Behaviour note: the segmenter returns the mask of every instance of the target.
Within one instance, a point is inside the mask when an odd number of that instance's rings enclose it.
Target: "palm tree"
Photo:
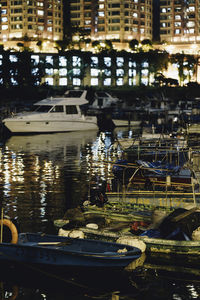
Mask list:
[[[162,73],[163,70],[167,70],[169,62],[169,54],[165,51],[160,51],[156,49],[157,50],[150,50],[150,51],[146,53],[147,57],[147,59],[149,66],[149,82],[150,80],[150,75],[152,74],[154,75],[158,73]]]
[[[171,63],[173,63],[177,64],[179,77],[180,84],[182,85],[187,78],[190,80],[192,76],[192,73],[194,73],[197,65],[197,61],[195,57],[192,55],[187,55],[183,53],[176,53],[178,54],[171,55],[171,60],[170,58]]]

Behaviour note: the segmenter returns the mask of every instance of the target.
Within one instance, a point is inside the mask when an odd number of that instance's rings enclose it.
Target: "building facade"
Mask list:
[[[153,26],[153,0],[70,0],[71,23],[72,27],[77,26],[86,30],[90,36],[91,39],[100,41],[109,40],[117,44],[119,48],[123,49],[125,43],[133,39],[136,39],[140,41],[144,39],[148,39],[152,40],[153,34],[152,30]]]
[[[62,0],[0,0],[0,12],[1,16],[0,31],[0,39],[3,44],[5,48],[11,48],[16,46],[17,42],[24,42],[25,47],[35,48],[38,41],[47,42],[47,47],[51,49],[52,43],[56,40],[60,40],[63,36],[63,7]]]
[[[199,12],[200,6],[200,1],[196,0],[160,0],[160,39],[161,43],[166,42],[166,50],[172,53],[182,52],[190,54],[197,54],[200,49],[200,16]]]

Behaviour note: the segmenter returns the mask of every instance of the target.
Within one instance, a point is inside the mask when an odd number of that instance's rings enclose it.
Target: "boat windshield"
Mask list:
[[[40,112],[47,112],[53,107],[48,105],[43,105],[41,106],[36,106],[36,107],[35,111]]]

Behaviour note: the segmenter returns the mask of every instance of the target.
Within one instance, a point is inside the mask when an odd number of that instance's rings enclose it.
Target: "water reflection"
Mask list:
[[[103,132],[99,133],[95,131],[33,135],[17,136],[10,137],[0,148],[0,196],[2,200],[5,213],[12,218],[17,216],[22,231],[42,231],[50,233],[54,230],[53,224],[53,220],[63,216],[67,208],[79,205],[87,195],[89,178],[95,174],[104,178],[107,178],[111,172],[112,165],[106,162],[114,160],[117,154],[114,152],[112,147],[115,136],[124,134],[128,136],[129,132],[122,129],[112,134]]]
[[[70,206],[76,196],[76,191],[80,190],[80,181],[84,181],[87,157],[91,151],[92,143],[97,139],[97,132],[92,132],[71,133],[23,136],[13,136],[7,140],[1,150],[0,169],[1,173],[0,184],[0,190],[5,213],[12,217],[18,216],[23,231],[36,231],[51,230],[47,228],[51,224],[50,220],[62,215],[66,208]]]

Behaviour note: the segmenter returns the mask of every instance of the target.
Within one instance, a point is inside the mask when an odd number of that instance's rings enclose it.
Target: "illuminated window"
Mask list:
[[[149,67],[149,63],[148,62],[144,62],[142,65],[142,67],[147,68]]]
[[[111,67],[111,58],[109,57],[104,57],[104,63],[107,67]]]
[[[98,12],[98,16],[100,17],[104,17],[105,15],[103,11],[99,11],[101,12]]]
[[[105,76],[111,76],[111,70],[109,69],[105,69],[104,72]]]
[[[61,56],[60,58],[59,56],[59,66],[67,66],[67,59],[65,57]]]
[[[121,77],[124,75],[124,70],[122,69],[117,69],[116,72],[116,76]]]
[[[181,30],[179,29],[177,29],[173,32],[176,34],[180,34],[181,32]]]
[[[129,72],[128,70],[129,77],[133,77],[136,76],[136,70],[134,69],[129,69]]]
[[[129,61],[129,67],[136,67],[136,62]]]
[[[91,78],[91,85],[93,86],[97,86],[98,84],[98,78]]]
[[[142,84],[147,85],[148,85],[148,79],[146,78],[142,78],[141,81]]]
[[[18,60],[17,56],[15,55],[9,55],[9,60],[12,62],[17,62]]]
[[[53,64],[53,56],[46,56],[46,62],[50,64]]]
[[[81,85],[81,81],[80,78],[73,78],[73,85],[76,86],[80,86]]]
[[[46,67],[45,72],[47,75],[53,75],[53,68],[47,69]]]
[[[43,2],[37,2],[37,6],[39,6],[43,7]]]
[[[91,68],[91,76],[93,76],[97,77],[99,74],[99,70],[97,69]]]
[[[189,22],[187,22],[187,27],[195,27],[195,22],[191,21]]]
[[[99,9],[104,9],[104,4],[100,4],[99,7]]]
[[[130,78],[129,79],[129,86],[133,86],[136,85],[136,79]]]
[[[73,56],[72,59],[72,64],[75,68],[75,66],[80,67],[81,65],[81,61],[80,57],[76,56]]]
[[[73,68],[72,72],[73,70],[73,75],[77,75],[76,76],[80,75],[81,72],[80,69],[76,68]]]
[[[40,16],[43,16],[44,15],[44,11],[42,10],[37,10],[37,14]]]
[[[39,63],[39,55],[31,55],[31,59],[32,59],[37,63]]]
[[[67,69],[65,68],[61,68],[63,69],[59,69],[59,75],[62,76],[66,76],[67,74]]]
[[[33,67],[32,72],[33,75],[37,75],[37,74],[39,70],[39,68],[34,68]]]
[[[52,27],[48,27],[47,30],[47,31],[52,32],[53,28]]]
[[[2,30],[7,30],[8,29],[8,25],[2,25]]]
[[[192,34],[196,33],[195,32],[194,28],[190,28],[192,29],[188,29],[188,33]]]
[[[190,12],[194,12],[195,11],[195,7],[194,6],[190,6],[187,10]]]
[[[146,76],[144,77],[148,76],[148,69],[143,69],[141,72],[142,76]]]
[[[122,67],[124,64],[124,58],[122,57],[117,57],[116,62],[118,67]]]
[[[93,57],[95,56],[91,57],[91,66],[97,66],[98,64],[98,57]]]
[[[47,83],[49,85],[53,86],[53,78],[45,78],[45,83]]]
[[[111,84],[111,78],[105,78],[103,82],[103,85],[106,86],[110,86]]]
[[[67,85],[67,78],[60,78],[59,80],[59,84],[60,86],[64,86]]]
[[[13,78],[11,78],[11,82],[13,85],[17,85],[19,83]]]
[[[118,78],[116,81],[116,85],[118,86],[122,86],[123,84],[123,78]]]
[[[3,22],[7,22],[8,20],[8,18],[6,17],[2,17],[1,20]]]

